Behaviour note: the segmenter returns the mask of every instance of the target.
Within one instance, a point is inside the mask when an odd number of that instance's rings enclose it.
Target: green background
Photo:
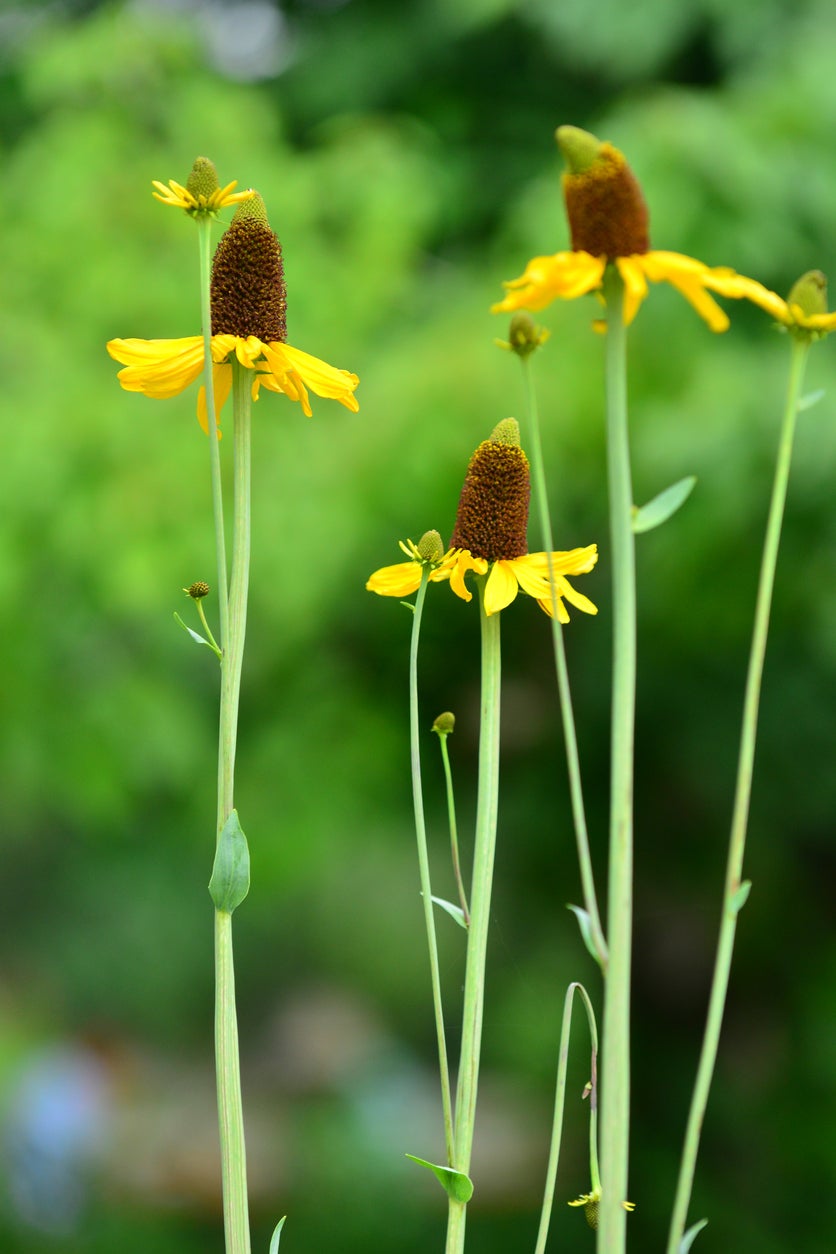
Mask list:
[[[830,0],[620,1],[405,0],[281,5],[5,5],[0,13],[0,343],[2,410],[0,593],[3,650],[0,1105],[6,1176],[0,1219],[4,1251],[221,1250],[212,1065],[211,863],[217,682],[213,659],[173,624],[185,584],[214,575],[208,460],[190,392],[162,403],[121,392],[104,343],[115,336],[170,337],[199,332],[196,233],[187,218],[152,201],[150,180],[184,179],[198,153],[263,196],[286,253],[289,343],[361,375],[359,415],[315,398],[312,421],[287,399],[264,393],[256,408],[252,594],[242,699],[237,801],[252,852],[253,888],[235,923],[255,1249],[266,1251],[274,1221],[289,1212],[282,1249],[414,1251],[442,1248],[444,1196],[403,1154],[441,1155],[427,971],[411,822],[406,709],[408,612],[363,590],[370,571],[399,559],[396,540],[436,527],[448,538],[467,458],[498,420],[521,410],[519,365],[492,343],[508,326],[487,310],[530,257],[568,246],[553,128],[583,125],[622,147],[645,187],[654,245],[734,267],[783,293],[806,268],[834,269],[836,20]],[[639,540],[639,669],[631,1246],[662,1248],[704,1012],[718,916],[754,592],[789,349],[760,310],[734,305],[729,333],[714,337],[670,287],[652,290],[629,338],[634,481],[639,502],[686,474],[698,475],[696,493],[671,523]],[[835,1239],[836,1030],[834,693],[836,689],[833,345],[812,351],[807,387],[829,392],[800,422],[768,654],[746,874],[755,884],[744,912],[691,1216],[711,1219],[696,1249],[828,1252]],[[547,1148],[560,1012],[566,982],[580,978],[600,1005],[600,982],[564,903],[580,900],[546,620],[524,596],[503,615],[504,714],[499,843],[469,1250],[533,1249]],[[604,878],[608,756],[609,576],[602,422],[602,351],[592,298],[544,311],[552,337],[536,362],[557,546],[600,543],[601,563],[577,585],[601,607],[595,620],[575,612],[567,635],[595,863]],[[105,1137],[79,1208],[62,1209],[19,1127],[22,1093],[67,1057],[97,1070]],[[422,647],[422,722],[449,708],[459,719],[451,743],[464,850],[472,827],[478,723],[478,611],[437,588],[429,601]],[[579,1019],[553,1230],[554,1249],[591,1250],[594,1237],[564,1202],[589,1188],[581,1091],[589,1065]],[[449,895],[440,764],[429,732],[423,747],[436,891]],[[462,933],[439,920],[451,1039],[456,1045]],[[23,1160],[43,1188],[33,1228],[14,1199]],[[43,1142],[72,1184],[58,1135]]]

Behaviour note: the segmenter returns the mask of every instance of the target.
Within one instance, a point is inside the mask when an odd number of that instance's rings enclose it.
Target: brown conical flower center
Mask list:
[[[220,241],[213,261],[211,286],[212,334],[232,334],[243,339],[253,335],[265,343],[286,341],[286,291],[280,242],[267,223],[254,216],[237,214]]]
[[[649,250],[649,215],[640,185],[621,152],[608,143],[602,143],[594,162],[581,172],[566,171],[562,177],[563,191],[571,233],[573,250],[587,252],[596,257],[605,256],[609,259],[645,253]]]
[[[480,445],[471,458],[460,497],[451,547],[465,549],[474,556],[483,558],[490,562],[515,559],[528,553],[526,536],[530,493],[529,462],[523,450],[516,444],[492,437]]]

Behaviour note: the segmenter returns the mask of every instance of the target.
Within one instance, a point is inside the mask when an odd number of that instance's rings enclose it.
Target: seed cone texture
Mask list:
[[[490,562],[519,558],[527,553],[527,529],[530,493],[529,462],[519,444],[519,430],[515,420],[509,419],[499,424],[491,438],[481,443],[470,460],[459,502],[455,526],[450,547],[463,549]]]
[[[220,240],[213,262],[211,284],[212,333],[233,335],[245,339],[252,335],[265,343],[286,341],[286,291],[280,242],[269,226],[261,197],[255,196],[240,205],[230,226]]]
[[[609,259],[645,253],[649,250],[649,215],[640,185],[621,152],[613,146],[573,127],[560,127],[557,133],[558,142],[568,166],[561,179],[574,250],[587,252],[596,257],[605,256]]]

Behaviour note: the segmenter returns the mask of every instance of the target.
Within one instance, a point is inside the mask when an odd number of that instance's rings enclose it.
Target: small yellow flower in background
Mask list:
[[[212,352],[216,406],[219,415],[232,387],[232,355],[244,367],[252,371],[252,398],[257,401],[260,387],[283,394],[300,403],[305,415],[312,416],[308,388],[320,397],[335,399],[354,413],[360,408],[354,394],[359,381],[357,375],[332,366],[286,343],[286,295],[281,247],[278,238],[270,228],[262,198],[256,193],[239,206],[227,231],[223,234],[214,257],[211,282]],[[204,369],[204,340],[199,335],[174,340],[114,339],[107,344],[109,354],[124,366],[118,375],[122,388],[157,399],[176,396],[198,378]],[[205,397],[202,386],[198,398],[198,417],[204,431],[208,431]]]
[[[712,268],[695,259],[678,253],[650,249],[647,208],[640,186],[620,150],[577,127],[563,126],[557,129],[557,140],[568,167],[561,180],[572,239],[572,250],[533,258],[519,278],[505,283],[506,298],[492,306],[492,312],[511,312],[518,309],[541,310],[556,299],[574,299],[601,288],[607,263],[616,264],[624,284],[623,321],[630,325],[647,294],[649,283],[667,282],[677,289],[716,333],[727,330],[729,319],[710,293],[738,299],[747,298],[759,304],[774,293],[725,266]]]
[[[445,553],[439,537],[433,556],[431,581],[449,580],[453,592],[467,602],[473,597],[465,582],[469,572],[488,576],[483,599],[488,616],[509,606],[520,589],[537,600],[542,609],[552,617],[554,600],[558,619],[565,624],[570,619],[563,599],[586,613],[597,614],[595,604],[574,589],[565,576],[590,572],[598,558],[596,544],[566,552],[529,554],[526,539],[530,490],[528,458],[519,446],[519,426],[513,418],[499,423],[489,440],[483,442],[471,458],[461,495],[450,549]],[[420,586],[422,568],[429,558],[411,543],[400,546],[413,560],[376,571],[366,584],[367,589],[383,595],[403,597]]]
[[[593,1230],[598,1228],[598,1212],[601,1195],[601,1188],[595,1188],[588,1194],[580,1196],[577,1200],[568,1202],[568,1206],[575,1207],[584,1206],[586,1221]],[[635,1208],[635,1203],[625,1201],[621,1203],[625,1210],[631,1213]]]
[[[163,204],[182,209],[192,217],[208,216],[215,217],[221,208],[245,201],[254,195],[252,189],[234,193],[237,183],[236,179],[221,189],[215,165],[209,158],[197,157],[185,187],[173,180],[169,180],[168,186],[157,180],[151,182],[157,190],[151,194]]]
[[[793,286],[786,301],[775,293],[764,288],[759,296],[750,297],[782,326],[798,338],[815,339],[823,337],[836,328],[836,312],[827,312],[827,279],[821,270],[811,270],[802,275]]]
[[[449,578],[449,554],[446,554],[439,532],[432,530],[425,533],[417,545],[411,540],[399,541],[399,546],[410,560],[382,568],[374,573],[366,583],[366,589],[381,595],[403,597],[410,595],[419,588],[424,568],[429,568],[431,582]]]

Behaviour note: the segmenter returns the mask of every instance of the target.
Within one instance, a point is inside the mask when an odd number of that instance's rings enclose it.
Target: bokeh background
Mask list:
[[[0,589],[3,649],[0,1072],[3,1250],[183,1254],[221,1248],[212,1062],[211,868],[217,672],[172,621],[185,584],[214,572],[208,463],[191,393],[162,403],[121,392],[103,345],[114,336],[166,337],[197,333],[196,244],[190,221],[151,200],[150,180],[184,179],[198,153],[263,194],[286,253],[290,342],[361,375],[359,416],[322,401],[309,421],[286,399],[264,394],[255,411],[254,556],[236,796],[252,849],[253,890],[235,920],[255,1250],[288,1211],[283,1248],[406,1253],[442,1248],[445,1198],[403,1155],[441,1152],[433,1032],[411,821],[406,712],[408,613],[362,588],[370,571],[397,558],[396,540],[435,527],[448,536],[469,453],[522,400],[518,363],[493,345],[507,327],[487,309],[530,256],[567,246],[553,128],[564,121],[587,127],[625,149],[651,203],[653,243],[749,273],[782,293],[808,267],[836,270],[836,19],[831,0],[596,0],[323,0],[3,4],[0,9],[0,339],[2,414]],[[640,619],[631,1243],[638,1250],[661,1249],[700,1038],[718,916],[754,588],[788,359],[788,343],[758,310],[735,306],[731,331],[716,338],[671,289],[654,289],[630,336],[635,495],[642,502],[687,473],[700,482],[675,520],[639,540]],[[828,393],[800,422],[767,663],[746,873],[755,884],[744,913],[691,1217],[710,1217],[698,1249],[825,1254],[836,1245],[836,1031],[834,698],[836,691],[834,346],[826,342],[812,352],[807,385]],[[503,616],[505,709],[500,830],[470,1242],[473,1253],[533,1248],[549,1132],[560,1008],[567,981],[581,978],[600,1003],[600,982],[564,903],[580,899],[545,617],[523,597]],[[609,606],[600,339],[591,333],[592,298],[545,311],[552,338],[536,362],[558,545],[601,544],[601,564],[581,585],[601,608],[596,620],[575,614],[567,636],[596,865],[603,876],[606,826]],[[472,829],[478,709],[478,612],[439,589],[428,606],[423,649],[423,724],[448,707],[459,717],[452,748],[464,849]],[[591,1250],[593,1235],[563,1201],[586,1191],[586,1031],[579,1022],[553,1232],[555,1249]],[[436,891],[450,895],[438,749],[428,731],[424,748]],[[461,978],[461,932],[439,920],[453,1046]]]

